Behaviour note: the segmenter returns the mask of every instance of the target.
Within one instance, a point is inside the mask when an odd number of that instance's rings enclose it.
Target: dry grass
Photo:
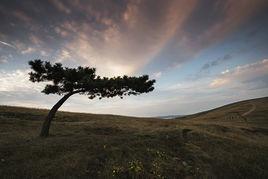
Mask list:
[[[46,110],[1,106],[0,111],[0,178],[186,178],[268,178],[268,128],[267,124],[268,118],[268,97],[229,105],[211,111],[189,116],[176,120],[164,120],[145,118],[139,118],[109,115],[100,115],[77,113],[59,112],[51,127],[51,137],[42,140],[38,135],[42,120],[46,114]],[[226,117],[231,112],[243,113],[249,110],[253,103],[257,109],[247,116],[248,122],[240,118],[230,119]]]

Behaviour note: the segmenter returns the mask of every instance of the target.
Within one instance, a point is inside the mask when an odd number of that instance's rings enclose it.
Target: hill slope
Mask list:
[[[0,178],[113,178],[206,178],[210,177],[217,178],[268,178],[268,128],[267,124],[268,118],[268,98],[262,98],[232,104],[206,112],[183,117],[178,120],[164,120],[149,118],[140,118],[109,115],[99,115],[78,113],[58,112],[56,119],[52,124],[51,135],[48,139],[39,139],[38,135],[42,120],[46,114],[46,110],[1,106],[0,111]]]

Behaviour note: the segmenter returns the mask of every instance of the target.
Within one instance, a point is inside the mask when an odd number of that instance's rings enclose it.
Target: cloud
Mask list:
[[[194,59],[203,51],[208,48],[218,44],[235,32],[243,25],[246,23],[252,23],[251,18],[264,11],[267,10],[267,3],[262,0],[253,1],[247,0],[243,1],[221,0],[205,0],[203,1],[198,1],[195,5],[182,24],[177,29],[175,34],[164,47],[147,68],[147,69],[162,70],[165,68],[175,67]]]
[[[213,67],[217,66],[226,61],[230,60],[232,57],[230,54],[227,54],[221,58],[218,59],[213,61],[208,62],[203,65],[201,69],[201,73],[203,71],[206,71]]]
[[[239,1],[227,0],[224,1],[220,0],[205,0],[205,2],[200,0],[196,7],[196,8],[186,22],[184,27],[185,31],[188,35],[189,43],[197,47],[204,46],[217,42],[236,29],[242,24],[257,13],[266,8],[267,6],[266,2],[262,0],[257,0],[253,2],[249,0],[237,0]]]
[[[0,64],[7,63],[8,61],[8,57],[3,55],[1,56],[0,57]]]
[[[222,86],[228,83],[229,82],[228,79],[223,79],[219,78],[221,79],[215,79],[210,83],[210,87],[213,88],[217,88]]]
[[[0,41],[0,43],[6,46],[16,49],[17,48],[13,45],[9,43],[2,41]]]
[[[156,68],[154,71],[164,71],[173,66],[178,66],[187,61],[191,60],[202,50],[220,41],[225,37],[236,30],[239,26],[245,22],[260,9],[264,7],[264,1],[260,0],[253,1],[209,0],[202,1],[192,0],[174,0],[166,1],[156,0],[138,1],[134,0],[124,1],[91,1],[52,0],[48,1],[29,1],[26,3],[22,1],[16,3],[10,2],[2,3],[4,8],[0,8],[0,13],[4,15],[2,19],[4,26],[1,26],[0,32],[5,34],[7,40],[14,42],[19,41],[29,47],[37,48],[37,52],[44,51],[52,58],[58,58],[58,52],[64,50],[68,51],[70,58],[65,58],[65,61],[73,59],[80,65],[96,66],[100,74],[112,76],[115,75],[140,73],[144,67],[152,65]],[[14,28],[21,29],[14,33]],[[11,20],[15,27],[10,25]],[[7,13],[12,10],[13,13]],[[213,65],[214,64],[210,64],[205,67]]]
[[[22,54],[28,54],[32,53],[36,51],[37,50],[31,47],[28,47],[28,48],[21,51]]]
[[[63,62],[67,60],[71,60],[71,55],[69,51],[65,49],[61,49],[58,53],[57,58],[56,56],[56,61],[59,62]]]
[[[230,86],[236,84],[240,85],[240,83],[247,83],[256,82],[256,79],[266,76],[268,77],[268,60],[266,59],[264,59],[264,60],[249,64],[248,64],[241,66],[237,66],[236,68],[232,69],[228,69],[222,72],[220,76],[215,79],[210,83],[210,87],[214,88],[218,88],[226,86]],[[268,81],[264,81],[265,83]]]
[[[1,70],[0,73],[0,92],[9,92],[20,91],[21,93],[29,91],[41,91],[44,86],[44,84],[33,84],[33,83],[29,81],[29,74],[28,76],[29,71],[27,70],[17,70],[11,71]]]
[[[106,75],[113,75],[132,74],[136,72],[153,59],[159,52],[166,43],[174,34],[177,28],[190,11],[192,7],[191,3],[187,3],[175,1],[164,2],[160,1],[130,1],[120,15],[114,19],[104,14],[110,14],[106,10],[102,12],[89,12],[93,15],[101,28],[98,29],[90,24],[83,23],[80,27],[74,22],[64,22],[64,24],[58,32],[60,33],[64,31],[69,32],[78,32],[72,40],[65,44],[65,48],[75,57],[80,60],[84,64],[97,67],[99,73]],[[185,8],[181,11],[176,11],[174,8],[180,6]]]
[[[35,45],[38,46],[42,46],[45,42],[40,39],[41,38],[36,35],[32,34],[30,34],[29,37],[30,42]]]
[[[52,0],[48,2],[42,2],[30,1],[26,4],[21,2],[17,4],[10,2],[3,3],[6,7],[6,12],[10,9],[14,9],[12,15],[5,13],[4,24],[9,24],[8,20],[12,19],[16,25],[20,27],[20,31],[15,34],[10,33],[12,30],[10,26],[4,27],[10,31],[6,31],[7,36],[14,41],[19,41],[30,46],[30,45],[46,51],[50,51],[54,58],[58,55],[57,51],[67,50],[72,58],[68,59],[76,59],[77,64],[84,65],[95,66],[100,74],[111,76],[125,74],[133,74],[137,72],[154,58],[174,35],[177,29],[194,7],[196,0],[184,1],[171,0],[167,2],[159,0],[137,1],[133,0],[127,1],[111,1],[107,2],[101,1],[68,1]],[[50,9],[50,14],[45,10]],[[35,11],[36,7],[38,7],[38,11]],[[178,12],[177,7],[181,8]]]
[[[157,79],[161,77],[162,76],[162,72],[160,70],[159,72],[153,73],[152,78],[156,78]]]
[[[14,12],[13,10],[13,15],[17,18],[25,23],[31,23],[32,22],[32,18],[29,16],[24,12],[20,10],[15,10]]]
[[[50,1],[56,8],[62,12],[67,13],[65,14],[70,14],[71,12],[71,10],[67,7],[64,5],[64,3],[59,0],[50,0]]]
[[[228,54],[224,55],[224,56],[212,61],[209,61],[206,63],[196,72],[195,73],[188,76],[187,79],[193,81],[203,79],[204,77],[208,77],[211,76],[210,71],[212,69],[223,64],[224,63],[230,60],[231,58],[232,60],[232,56],[229,54]],[[220,83],[220,81],[215,81],[215,85]],[[214,86],[213,84],[212,86]]]

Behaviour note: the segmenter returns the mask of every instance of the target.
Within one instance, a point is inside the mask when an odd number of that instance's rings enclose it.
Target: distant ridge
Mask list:
[[[154,118],[163,119],[174,119],[185,116],[183,115],[169,115],[165,116],[158,116]]]

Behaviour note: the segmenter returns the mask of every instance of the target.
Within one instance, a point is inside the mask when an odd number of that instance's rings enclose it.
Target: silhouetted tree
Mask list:
[[[93,99],[97,97],[100,99],[104,98],[108,98],[118,96],[122,98],[126,95],[137,95],[150,92],[154,90],[153,84],[155,83],[155,80],[149,80],[148,75],[144,75],[139,77],[120,76],[111,78],[96,76],[95,71],[97,70],[94,68],[84,67],[78,66],[80,67],[74,68],[62,67],[61,63],[50,64],[50,62],[39,60],[28,61],[30,66],[33,71],[29,73],[30,77],[30,81],[35,82],[53,82],[50,84],[46,84],[46,85],[42,92],[46,94],[54,94],[63,95],[63,97],[52,107],[44,121],[41,131],[40,136],[43,137],[47,137],[49,134],[49,130],[51,122],[60,106],[71,96],[74,94],[79,94],[88,95],[88,99]]]

